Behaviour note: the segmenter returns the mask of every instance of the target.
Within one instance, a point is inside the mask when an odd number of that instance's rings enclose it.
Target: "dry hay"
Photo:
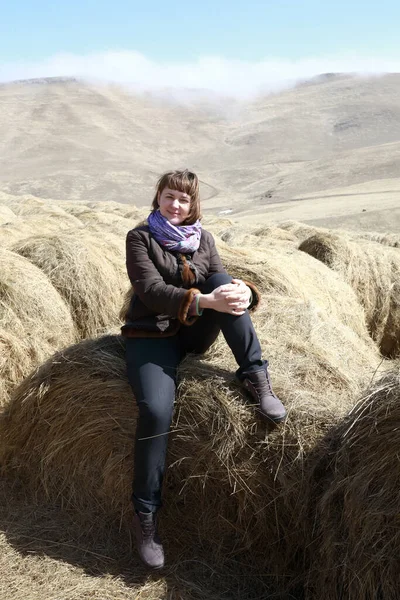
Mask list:
[[[10,208],[15,213],[13,214],[26,218],[24,219],[37,217],[44,218],[51,221],[58,219],[63,220],[71,226],[79,227],[79,220],[72,215],[68,214],[62,207],[55,202],[48,200],[43,200],[33,196],[10,196],[7,200],[3,200],[4,204]]]
[[[294,236],[300,242],[301,242],[311,236],[316,234],[320,232],[328,232],[328,230],[323,228],[319,228],[300,222],[292,220],[288,220],[280,223],[278,225],[280,229],[289,233]]]
[[[340,276],[321,263],[301,252],[291,243],[269,243],[267,248],[262,251],[247,247],[246,249],[231,248],[217,240],[217,246],[224,266],[231,276],[251,281],[265,294],[271,293],[299,299],[303,301],[312,301],[350,327],[364,339],[368,337],[364,313],[353,290]]]
[[[14,222],[17,218],[17,217],[13,211],[8,206],[2,205],[0,203],[0,225],[4,225],[5,224]]]
[[[14,387],[38,364],[31,355],[29,345],[22,336],[14,335],[0,328],[0,407],[5,405]]]
[[[105,239],[93,240],[89,235],[77,237],[66,235],[56,236],[34,236],[20,242],[13,247],[13,251],[23,256],[45,273],[70,307],[72,316],[81,337],[84,338],[97,335],[110,328],[119,326],[118,312],[126,285],[126,277],[122,259],[119,262],[117,253],[112,251],[112,245]]]
[[[400,461],[398,449],[400,440],[400,372],[398,363],[396,368],[375,384],[341,424],[332,431],[317,451],[319,458],[314,465],[311,500],[315,514],[312,532],[313,542],[310,546],[309,597],[335,600],[339,598],[355,600],[375,599],[398,600],[400,585],[400,573],[398,561],[400,552],[400,526],[399,517],[400,495]]]
[[[309,238],[300,244],[299,249],[307,253],[322,262],[341,275],[345,281],[353,287],[361,304],[364,308],[367,324],[372,337],[378,344],[384,356],[393,357],[397,355],[400,349],[400,254],[397,250],[364,240],[355,241],[343,236],[320,233]]]
[[[49,357],[54,351],[70,344],[76,339],[76,333],[69,309],[46,276],[26,259],[5,249],[0,249],[0,333],[2,396],[2,401],[14,385],[33,368]]]
[[[237,222],[234,226],[233,222],[230,226],[221,229],[221,227],[212,229],[207,227],[229,246],[237,248],[243,247],[262,248],[268,249],[270,244],[282,243],[297,243],[297,237],[292,233],[276,226],[256,226],[242,225]]]
[[[139,208],[133,205],[129,205],[112,201],[96,202],[88,202],[87,205],[89,208],[97,212],[107,213],[116,215],[133,220],[143,218],[142,216],[143,212],[147,210],[146,215],[148,214],[149,210],[144,208]]]
[[[73,216],[79,218],[80,214],[88,212],[90,210],[88,205],[85,201],[58,201],[56,205],[64,210],[64,211]]]
[[[9,249],[18,241],[28,237],[35,233],[35,229],[30,225],[21,217],[16,217],[15,220],[0,225],[0,247]]]
[[[262,575],[257,578],[246,573],[236,564],[219,571],[216,564],[205,557],[191,556],[170,552],[169,541],[165,540],[168,565],[161,573],[152,574],[141,564],[129,535],[92,510],[77,512],[65,508],[60,512],[58,505],[42,501],[34,504],[21,485],[2,479],[0,483],[0,585],[2,600],[167,600],[226,600],[229,589],[229,600],[252,600],[269,597],[270,592]]]
[[[351,406],[360,388],[371,378],[380,358],[352,331],[311,305],[279,297],[269,299],[268,311],[257,316],[256,326],[264,352],[271,360],[271,370],[276,389],[288,406],[289,418],[286,424],[268,436],[264,424],[244,400],[243,393],[232,379],[235,366],[222,342],[218,342],[205,360],[189,357],[180,369],[181,379],[168,455],[169,467],[165,491],[165,509],[162,513],[162,529],[166,538],[188,550],[200,543],[220,564],[229,556],[240,556],[247,568],[288,576],[295,571],[296,546],[301,550],[297,519],[303,499],[302,479],[305,457],[319,439]],[[6,472],[15,470],[25,476],[27,487],[45,490],[50,498],[75,506],[96,506],[118,521],[131,519],[130,492],[132,476],[132,452],[136,414],[136,407],[126,376],[123,339],[116,335],[94,340],[87,340],[56,355],[22,383],[16,391],[0,424],[0,462]]]
[[[356,237],[379,243],[386,246],[390,246],[396,248],[400,248],[400,235],[395,233],[388,233],[368,232],[363,233],[358,233]]]
[[[120,236],[124,239],[129,230],[135,226],[135,223],[131,220],[110,212],[103,212],[90,210],[86,212],[82,212],[79,216],[79,220],[85,225],[88,230],[96,232],[103,231],[111,232]]]

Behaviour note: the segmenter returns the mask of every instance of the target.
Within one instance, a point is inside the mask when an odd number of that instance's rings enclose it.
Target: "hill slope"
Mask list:
[[[347,210],[356,220],[365,202],[376,210],[398,206],[397,195],[381,207],[376,194],[380,180],[392,181],[391,190],[399,190],[400,107],[398,100],[400,89],[400,74],[366,79],[343,75],[316,79],[298,87],[245,104],[228,99],[184,103],[180,105],[166,99],[134,94],[114,86],[104,86],[58,78],[0,85],[0,189],[16,195],[32,194],[38,197],[65,200],[113,200],[148,206],[156,177],[166,169],[187,166],[197,171],[203,181],[203,207],[206,212],[232,211],[235,217],[256,215],[257,219],[280,220],[281,203],[296,200],[296,204],[311,194],[322,202],[327,190],[364,184],[363,199],[349,195]],[[340,206],[336,209],[330,202],[329,219],[343,216]],[[368,187],[370,181],[374,192],[371,196]],[[323,218],[319,211],[313,218]]]

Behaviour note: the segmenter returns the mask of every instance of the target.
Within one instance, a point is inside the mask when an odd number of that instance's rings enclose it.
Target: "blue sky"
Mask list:
[[[180,64],[196,69],[200,63],[204,65],[212,57],[212,71],[217,60],[229,71],[234,60],[246,63],[250,70],[263,63],[269,74],[266,79],[270,80],[283,63],[283,72],[290,77],[297,70],[300,76],[311,69],[325,71],[337,67],[347,70],[370,70],[400,70],[400,37],[398,33],[400,18],[400,4],[399,0],[362,1],[293,0],[289,1],[221,0],[173,0],[133,1],[73,0],[56,2],[47,0],[2,0],[0,30],[0,80],[40,74],[71,75],[75,68],[78,74],[93,72],[94,77],[101,76],[102,61],[109,66],[104,70],[108,78],[116,71],[120,80],[131,78],[133,72],[141,72],[135,61],[139,61],[143,71]],[[198,85],[208,85],[206,79]]]

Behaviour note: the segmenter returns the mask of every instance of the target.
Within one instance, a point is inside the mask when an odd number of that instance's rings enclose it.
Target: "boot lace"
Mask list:
[[[156,529],[155,524],[153,519],[149,520],[145,519],[147,520],[141,520],[141,526],[143,537],[147,539],[152,538],[154,537]]]
[[[253,383],[257,393],[261,396],[264,394],[269,394],[274,395],[269,377],[266,374],[266,377],[261,379],[257,379],[256,381],[253,381]]]

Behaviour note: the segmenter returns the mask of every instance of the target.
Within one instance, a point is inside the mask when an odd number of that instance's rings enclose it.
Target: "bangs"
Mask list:
[[[159,185],[159,190],[161,191],[167,187],[172,190],[176,190],[187,194],[192,198],[196,196],[198,189],[198,181],[197,177],[194,173],[187,171],[167,173],[161,178]]]

